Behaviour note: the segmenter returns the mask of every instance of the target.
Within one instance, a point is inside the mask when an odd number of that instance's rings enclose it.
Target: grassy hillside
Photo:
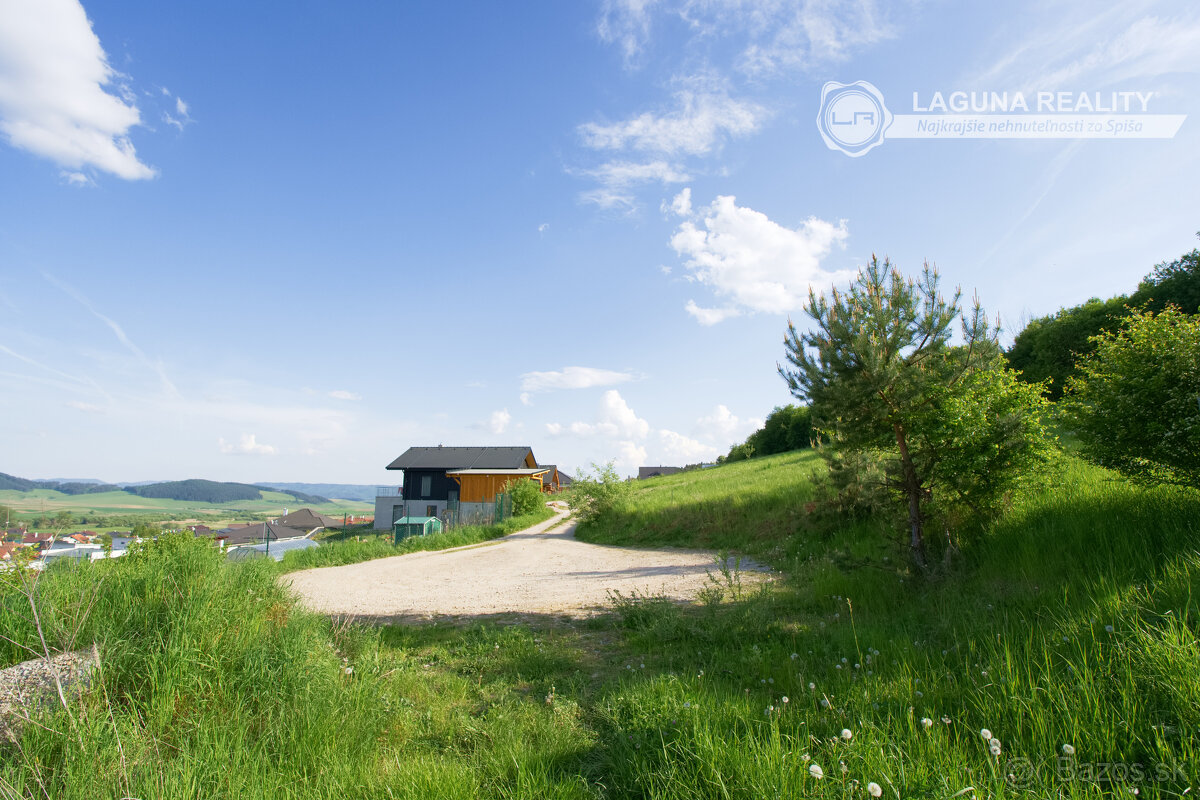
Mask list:
[[[261,491],[259,499],[235,501],[226,503],[207,503],[143,497],[122,491],[116,491],[79,495],[68,495],[54,490],[39,489],[31,491],[21,492],[8,490],[0,492],[0,504],[11,508],[22,518],[53,514],[64,510],[76,515],[113,515],[146,514],[158,519],[187,518],[202,516],[235,517],[240,514],[281,514],[283,508],[295,509],[301,506],[295,498],[283,492]],[[338,516],[344,513],[355,514],[371,513],[374,507],[362,502],[332,501],[316,505],[303,504],[320,513]]]
[[[275,582],[279,567],[262,562],[227,565],[195,540],[165,538],[146,556],[50,569],[36,594],[51,644],[99,640],[106,659],[102,684],[68,716],[49,712],[28,730],[17,758],[0,758],[0,797],[413,798],[867,798],[872,783],[883,797],[1071,798],[1115,796],[1178,797],[1200,786],[1200,647],[1197,643],[1200,579],[1200,496],[1177,490],[1143,490],[1070,460],[968,547],[957,567],[933,582],[916,577],[883,521],[837,522],[805,512],[812,455],[788,455],[637,483],[624,506],[581,534],[598,541],[732,547],[782,569],[764,591],[741,591],[736,571],[720,577],[701,605],[684,608],[652,598],[619,598],[609,616],[579,623],[546,616],[372,629],[302,613]],[[22,645],[39,646],[27,602],[10,581],[0,592],[0,628]],[[0,639],[0,667],[28,656],[18,645]],[[999,740],[995,756],[981,729]]]

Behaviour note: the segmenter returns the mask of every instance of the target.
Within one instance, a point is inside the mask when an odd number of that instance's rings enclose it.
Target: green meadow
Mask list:
[[[529,615],[444,624],[369,627],[305,613],[279,584],[280,566],[262,561],[227,564],[201,542],[169,535],[125,558],[85,565],[55,565],[39,580],[33,599],[51,648],[99,641],[105,665],[95,688],[67,712],[48,707],[0,757],[0,798],[763,798],[1070,798],[1194,796],[1200,786],[1200,647],[1197,642],[1200,580],[1200,494],[1180,489],[1145,489],[1065,455],[1039,483],[1017,495],[1001,518],[962,540],[960,556],[931,576],[914,575],[893,520],[842,518],[823,512],[812,480],[821,463],[813,453],[792,453],[638,482],[612,511],[579,531],[580,538],[612,545],[706,547],[730,551],[697,604],[679,605],[653,597],[614,597],[611,612],[585,620]],[[0,666],[16,663],[41,647],[24,580],[9,572],[0,595]],[[771,579],[760,586],[737,567],[738,555],[771,566]]]
[[[16,520],[24,520],[65,511],[77,516],[118,516],[143,515],[156,521],[193,519],[238,521],[241,517],[271,515],[282,515],[284,508],[310,507],[316,512],[333,516],[371,514],[374,506],[356,501],[337,500],[317,505],[301,503],[289,494],[263,490],[259,500],[245,500],[218,504],[144,497],[120,491],[75,495],[69,495],[53,490],[37,489],[23,492],[8,490],[0,491],[0,505],[10,507],[17,515]]]

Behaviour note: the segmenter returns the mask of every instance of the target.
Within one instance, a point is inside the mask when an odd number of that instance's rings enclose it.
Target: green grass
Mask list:
[[[75,722],[48,710],[12,759],[0,755],[0,797],[412,798],[866,798],[866,784],[879,783],[884,797],[1070,798],[1119,796],[1178,797],[1200,786],[1200,652],[1196,595],[1200,585],[1200,496],[1180,490],[1143,490],[1070,459],[979,536],[966,542],[960,562],[932,582],[910,574],[898,536],[881,521],[837,522],[805,513],[812,455],[779,456],[638,483],[620,508],[582,535],[611,543],[710,545],[750,554],[783,570],[770,587],[738,593],[736,577],[697,607],[683,607],[653,598],[621,598],[608,616],[580,621],[530,615],[458,626],[439,624],[367,628],[306,615],[277,587],[275,566],[261,562],[223,564],[198,541],[168,539],[145,557],[50,569],[38,589],[52,643],[100,641],[106,664],[101,688],[75,707]],[[0,592],[0,631],[24,643],[36,642],[27,605],[11,585]],[[25,658],[20,648],[0,642],[0,665]],[[994,758],[979,732],[987,727],[1003,744]]]
[[[555,513],[548,508],[544,506],[535,513],[510,518],[496,525],[461,526],[448,531],[402,539],[398,544],[393,544],[393,535],[386,531],[333,541],[331,536],[319,547],[287,552],[280,566],[286,572],[319,567],[347,565],[364,561],[422,551],[440,550],[480,543],[515,532],[552,518]]]

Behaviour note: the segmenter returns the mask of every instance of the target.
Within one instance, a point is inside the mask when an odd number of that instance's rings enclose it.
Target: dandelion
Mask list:
[[[845,657],[844,657],[841,659],[841,663],[844,664],[848,663],[848,659]]]
[[[923,698],[923,692],[919,691],[915,692],[916,697],[921,698]]]
[[[828,709],[831,705],[829,699],[823,697],[820,702],[821,707],[824,709]]]
[[[822,769],[818,764],[812,764],[809,768],[809,772],[814,778],[819,780],[825,776]]]
[[[811,690],[815,690],[815,683],[813,682],[809,682],[807,687]]]
[[[1105,629],[1107,633],[1113,633],[1115,629],[1113,625],[1107,625],[1106,624]]]
[[[942,722],[947,725],[951,724],[951,718],[947,716],[943,716],[941,719]]]
[[[789,702],[789,698],[786,696],[782,696],[781,700],[783,704],[787,704]]]
[[[861,668],[861,664],[857,663],[854,664],[854,669],[858,670],[859,669]]]
[[[993,738],[990,730],[985,728],[980,731],[981,737],[985,740],[989,740]]]
[[[840,670],[842,669],[842,665],[840,664],[835,664],[835,668],[838,670]]]
[[[647,666],[643,663],[641,663],[640,666],[641,669],[645,669],[646,667]]]
[[[791,660],[795,660],[798,658],[798,654],[794,652],[790,655]]]
[[[998,745],[992,745],[989,749],[991,754],[998,757],[1001,753],[1001,747]]]
[[[690,701],[685,701],[683,705],[683,708],[687,709],[691,709],[691,705]]]
[[[353,667],[348,666],[344,668],[344,673],[348,676],[349,676],[353,674]]]
[[[842,739],[848,741],[852,739],[853,735],[852,731],[848,729],[843,729],[840,734]]]
[[[927,730],[932,727],[933,723],[932,719],[925,717],[927,718],[922,718],[921,723]]]
[[[802,757],[802,761],[806,763],[810,761],[812,757],[808,754],[804,754]]]
[[[871,796],[877,798],[881,797],[882,793],[882,789],[880,785],[874,782],[870,782],[867,786],[867,793]]]
[[[1067,756],[1073,756],[1075,753],[1075,749],[1072,745],[1068,744],[1063,744],[1062,749],[1063,754]]]
[[[767,681],[768,683],[773,685],[774,683],[774,679],[772,678],[768,678]]]

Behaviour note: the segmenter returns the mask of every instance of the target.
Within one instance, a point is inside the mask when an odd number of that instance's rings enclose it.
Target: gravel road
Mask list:
[[[434,552],[420,552],[344,566],[313,569],[285,575],[304,606],[317,612],[382,620],[444,616],[479,616],[505,614],[541,614],[587,616],[607,607],[609,590],[649,593],[681,600],[692,600],[708,582],[707,573],[715,572],[713,552],[675,549],[635,549],[587,544],[574,539],[574,524],[565,524],[561,514],[550,521],[485,544]],[[743,576],[747,582],[757,576]]]

